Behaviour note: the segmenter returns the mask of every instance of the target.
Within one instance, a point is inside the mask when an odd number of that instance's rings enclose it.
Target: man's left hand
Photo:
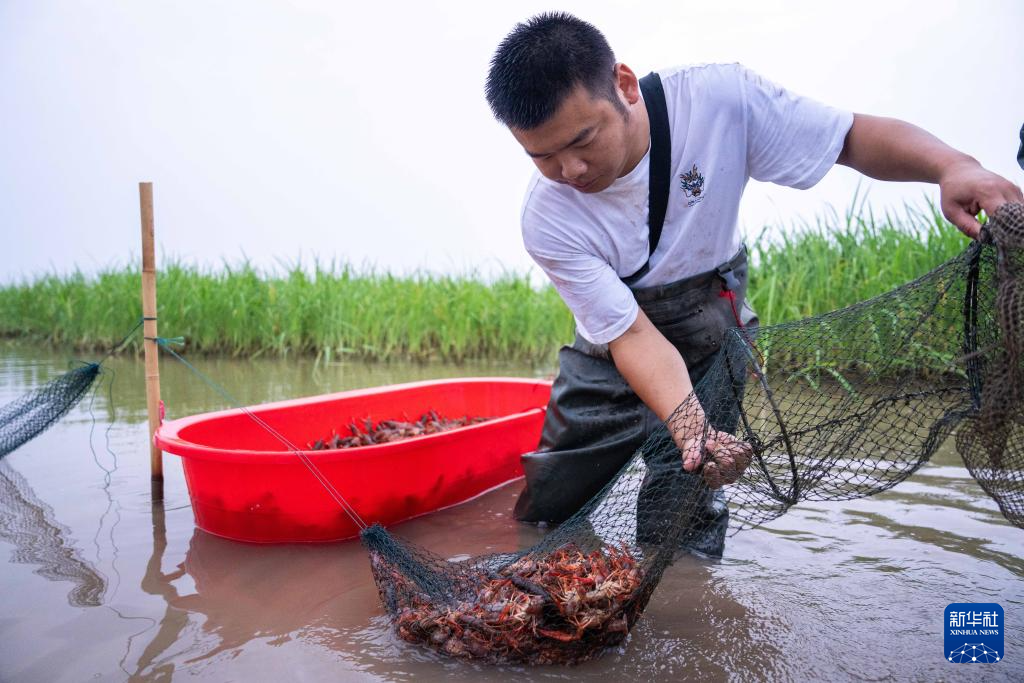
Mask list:
[[[978,164],[968,160],[951,166],[944,172],[939,181],[941,210],[946,218],[965,234],[973,239],[977,239],[981,226],[975,216],[983,210],[990,216],[1003,204],[1009,202],[1024,202],[1024,195],[1019,187],[1008,180],[983,168]]]

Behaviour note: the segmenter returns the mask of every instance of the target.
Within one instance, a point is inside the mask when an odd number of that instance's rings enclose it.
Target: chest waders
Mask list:
[[[604,487],[656,429],[667,429],[663,422],[640,400],[614,365],[607,345],[593,345],[577,333],[573,343],[559,350],[559,371],[555,379],[538,450],[522,457],[527,484],[515,506],[515,518],[522,521],[560,523],[573,514]],[[667,108],[659,76],[655,72],[639,80],[651,126],[649,202],[649,259],[639,271],[623,279],[652,323],[680,351],[695,386],[711,366],[726,330],[739,322],[750,329],[757,325],[756,315],[744,302],[747,283],[747,261],[745,248],[718,269],[663,285],[639,288],[632,285],[650,270],[650,257],[658,246],[667,207],[671,177],[671,147]],[[691,485],[700,499],[700,513],[681,545],[716,557],[722,554],[729,513],[723,495],[712,491],[702,482],[685,481],[702,475],[683,472],[679,454],[679,468],[649,468],[637,506],[637,537],[657,541],[659,522],[646,511],[658,508],[655,491],[667,489],[665,478],[673,479],[672,487]],[[714,428],[733,433],[738,422],[738,410],[726,410],[707,415]],[[734,385],[708,387],[697,395],[703,406],[734,402],[717,402],[709,392],[736,391]]]

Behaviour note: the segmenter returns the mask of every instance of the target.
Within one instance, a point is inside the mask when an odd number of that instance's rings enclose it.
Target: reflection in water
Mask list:
[[[188,612],[175,605],[180,599],[173,582],[185,573],[181,565],[173,572],[166,574],[161,569],[167,545],[165,518],[166,514],[162,501],[152,504],[152,527],[153,548],[140,587],[146,593],[163,598],[167,606],[164,616],[160,619],[156,633],[140,655],[137,669],[129,680],[152,680],[169,679],[175,668],[173,662],[166,662],[160,665],[154,666],[155,660],[180,638],[182,632],[189,622]]]
[[[162,569],[167,546],[164,512],[161,506],[153,506],[153,551],[140,587],[145,593],[161,597],[167,605],[156,632],[139,657],[135,678],[157,678],[174,672],[173,659],[160,660],[174,649],[181,664],[190,665],[242,647],[252,640],[283,641],[325,618],[324,605],[349,585],[346,567],[350,562],[338,562],[340,545],[257,545],[225,540],[195,528],[184,560],[168,573]],[[183,594],[177,583],[186,576],[194,584],[195,592]],[[350,557],[363,555],[359,543],[348,543]],[[189,635],[185,633],[193,623],[201,623],[200,632]],[[188,655],[181,659],[181,647],[185,645]]]
[[[11,558],[13,562],[37,566],[33,573],[55,581],[70,581],[75,585],[66,597],[72,606],[84,607],[101,605],[108,581],[82,555],[81,551],[70,541],[70,530],[56,521],[52,508],[37,497],[25,478],[4,462],[0,462],[0,538],[16,546]]]

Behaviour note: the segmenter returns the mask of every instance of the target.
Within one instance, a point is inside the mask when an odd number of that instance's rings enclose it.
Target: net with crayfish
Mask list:
[[[791,323],[762,327],[754,335],[743,329],[730,330],[713,367],[663,427],[654,433],[598,495],[538,544],[521,552],[483,555],[453,563],[398,539],[376,524],[362,533],[380,595],[402,638],[452,656],[495,662],[578,663],[622,642],[642,612],[673,556],[699,522],[709,490],[699,472],[684,472],[673,432],[699,415],[739,415],[738,435],[749,447],[753,460],[740,479],[725,489],[735,531],[771,521],[802,500],[844,500],[869,496],[893,487],[922,466],[951,434],[970,472],[1013,524],[1024,527],[1024,368],[1024,289],[1024,204],[1005,205],[988,221],[980,241],[929,273],[890,292],[845,309]],[[712,418],[702,420],[705,440],[717,427]]]

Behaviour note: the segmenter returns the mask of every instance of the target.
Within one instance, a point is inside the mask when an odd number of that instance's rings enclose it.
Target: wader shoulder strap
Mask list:
[[[647,262],[635,273],[621,280],[628,285],[632,285],[650,270],[650,258],[658,246],[667,209],[671,172],[671,144],[669,122],[666,101],[660,77],[657,73],[653,72],[639,80],[639,83],[649,118],[651,141],[649,183],[649,253]]]

